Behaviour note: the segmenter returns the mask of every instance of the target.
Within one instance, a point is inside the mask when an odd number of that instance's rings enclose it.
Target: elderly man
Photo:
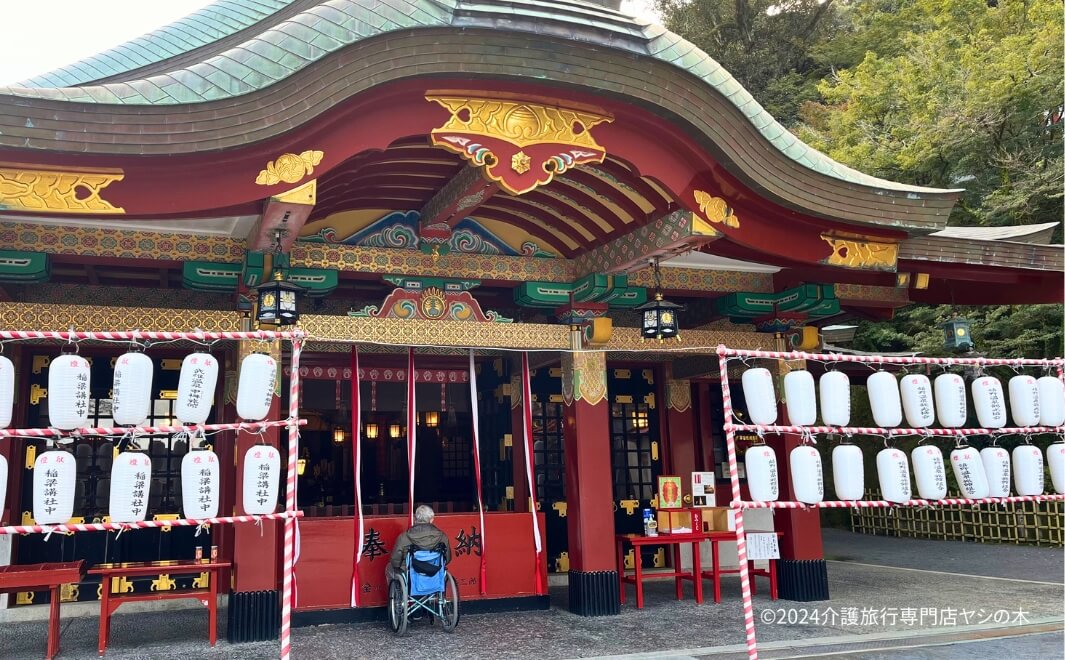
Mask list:
[[[420,505],[415,510],[415,524],[397,538],[389,563],[386,569],[386,576],[389,581],[397,575],[404,573],[407,553],[412,546],[416,549],[432,550],[442,543],[445,563],[450,563],[452,557],[449,540],[445,533],[433,524],[435,514],[431,507],[424,505]]]

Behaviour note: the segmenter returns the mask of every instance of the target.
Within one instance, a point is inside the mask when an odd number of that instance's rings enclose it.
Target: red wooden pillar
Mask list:
[[[562,367],[562,385],[565,408],[563,429],[564,439],[568,545],[570,568],[568,573],[570,610],[578,614],[591,616],[620,614],[617,561],[614,550],[613,487],[611,463],[609,402],[607,398],[607,378],[605,352],[575,352],[563,354]]]
[[[670,466],[671,473],[680,475],[684,484],[689,481],[688,477],[702,463],[697,456],[697,448],[694,410],[692,404],[692,383],[687,380],[674,380],[668,372],[665,384],[665,436],[668,440],[667,445],[671,461]]]
[[[229,621],[227,636],[230,642],[245,642],[277,639],[279,632],[281,553],[280,533],[283,522],[268,520],[261,525],[241,524],[232,526],[232,549],[233,578],[228,607]],[[250,447],[262,441],[276,447],[280,447],[280,433],[285,429],[277,427],[267,430],[263,435],[242,433],[232,439],[236,464],[230,480],[234,515],[245,515],[242,503],[244,457]],[[237,372],[242,358],[263,345],[259,342],[241,342],[238,357],[232,371]],[[275,395],[267,419],[275,420],[286,414],[282,410],[280,397]],[[227,422],[237,421],[234,407],[226,406]],[[270,352],[280,365],[280,347],[274,344]]]

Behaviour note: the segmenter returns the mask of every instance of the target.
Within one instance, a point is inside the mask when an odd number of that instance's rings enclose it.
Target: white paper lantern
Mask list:
[[[254,353],[245,357],[241,362],[236,407],[238,416],[244,420],[257,421],[264,419],[269,413],[275,389],[277,369],[275,360],[268,355],[260,353]]]
[[[276,508],[280,477],[280,455],[278,449],[265,445],[254,445],[246,452],[244,460],[243,483],[243,507],[247,515],[262,515],[274,513]]]
[[[883,499],[892,502],[905,502],[911,499],[912,488],[906,454],[900,450],[893,448],[885,448],[877,454],[877,467],[878,479]]]
[[[820,404],[822,420],[825,425],[844,427],[849,424],[851,408],[849,377],[845,373],[834,371],[828,371],[823,374],[819,380],[820,394]]]
[[[788,417],[790,425],[803,426],[808,426],[816,424],[816,394],[813,376],[806,370],[797,370],[787,373],[784,377],[784,387]]]
[[[1040,407],[1039,388],[1035,377],[1027,375],[1018,375],[1011,378],[1008,383],[1009,401],[1010,410],[1015,426],[1023,427],[1040,425]]]
[[[218,373],[218,363],[215,357],[206,353],[193,353],[184,358],[180,372],[178,388],[178,395],[175,406],[175,415],[182,424],[204,424],[208,418],[214,399]]]
[[[75,457],[69,453],[61,451],[47,451],[38,456],[34,465],[33,488],[33,516],[37,524],[47,525],[67,523],[73,516],[76,469]]]
[[[991,446],[981,449],[980,454],[988,484],[988,497],[1006,497],[1010,496],[1011,474],[1010,454],[1004,449],[997,446]]]
[[[931,445],[918,445],[911,453],[911,459],[919,497],[928,500],[936,500],[943,499],[947,493],[947,484],[945,468],[942,452],[938,447]]]
[[[85,427],[88,421],[90,393],[90,366],[87,360],[77,355],[69,354],[62,354],[51,361],[49,366],[48,391],[47,400],[50,425],[59,429],[66,430]]]
[[[1049,466],[1053,488],[1059,494],[1065,494],[1065,443],[1057,443],[1050,445],[1047,449],[1047,462]]]
[[[962,427],[966,424],[967,416],[967,405],[964,379],[956,374],[945,373],[937,377],[934,382],[934,391],[935,405],[940,425],[946,428],[955,428]]]
[[[817,449],[810,445],[801,445],[791,450],[789,458],[790,470],[789,474],[796,501],[810,504],[820,503],[824,498],[824,485],[821,458]]]
[[[0,355],[0,429],[6,428],[10,425],[12,417],[14,394],[14,384],[15,384],[13,363],[6,357]]]
[[[6,499],[8,472],[8,463],[6,457],[0,454],[0,523],[6,522],[3,519],[3,515],[6,505]]]
[[[144,521],[147,513],[152,478],[151,461],[148,455],[141,452],[122,452],[114,459],[111,473],[109,514],[112,522],[124,523]]]
[[[836,496],[839,500],[861,500],[864,495],[864,469],[862,452],[858,446],[853,444],[841,444],[833,449],[832,458],[833,479]]]
[[[980,454],[973,447],[959,447],[952,451],[950,456],[953,472],[959,487],[960,492],[963,497],[976,499],[989,497],[989,486]]]
[[[216,454],[209,450],[194,450],[186,453],[182,460],[181,469],[183,510],[185,517],[195,519],[216,518],[219,506],[219,461]]]
[[[976,411],[980,426],[988,429],[1005,427],[1007,419],[1006,404],[1001,383],[996,377],[984,376],[974,380],[972,384],[972,394]]]
[[[129,352],[117,358],[114,373],[112,397],[113,397],[113,417],[116,425],[125,426],[140,426],[149,418],[152,398],[152,385],[154,368],[151,358],[140,352]]]
[[[1040,425],[1053,427],[1065,425],[1065,383],[1055,377],[1045,376],[1036,380],[1039,391],[1040,409]]]
[[[770,447],[763,444],[751,446],[746,450],[744,458],[748,485],[752,500],[765,502],[776,501],[779,496],[779,477],[775,451]]]
[[[745,371],[741,378],[743,392],[748,413],[753,424],[766,425],[776,424],[777,416],[777,405],[772,376],[768,369],[762,368],[753,368]]]
[[[1023,444],[1015,447],[1012,453],[1014,480],[1015,489],[1018,495],[1025,496],[1042,495],[1044,490],[1044,465],[1042,452],[1035,445]]]
[[[935,420],[933,400],[933,387],[928,377],[920,374],[903,376],[901,383],[901,397],[906,419],[909,426],[915,428],[922,428],[931,426]]]
[[[883,371],[878,371],[867,378],[867,387],[873,418],[878,427],[885,428],[898,427],[902,420],[902,414],[900,394],[898,384],[893,374]]]

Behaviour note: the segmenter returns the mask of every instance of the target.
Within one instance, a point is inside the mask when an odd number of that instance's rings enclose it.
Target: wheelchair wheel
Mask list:
[[[453,632],[457,626],[459,619],[459,609],[460,599],[456,582],[453,576],[448,574],[441,600],[439,604],[441,616],[441,625],[446,632]]]
[[[405,581],[401,579],[394,579],[389,584],[388,618],[391,629],[398,636],[402,636],[407,632],[408,618],[408,594]]]

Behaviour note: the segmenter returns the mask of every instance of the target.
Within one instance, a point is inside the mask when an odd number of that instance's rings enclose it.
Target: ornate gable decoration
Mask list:
[[[466,96],[427,95],[426,100],[440,104],[452,114],[443,126],[432,131],[432,143],[462,156],[477,166],[483,167],[486,175],[511,194],[520,195],[550,182],[554,177],[577,165],[603,162],[606,152],[591,135],[591,129],[600,123],[614,121],[609,115],[544,105],[524,101]]]
[[[124,179],[124,173],[120,170],[85,169],[79,170],[55,170],[29,166],[0,164],[0,210],[86,214],[123,214],[125,209],[116,206],[101,196],[105,189],[112,183]]]
[[[468,290],[479,285],[477,281],[452,281],[440,279],[414,279],[385,277],[398,286],[387,296],[380,307],[370,305],[358,311],[348,312],[351,317],[390,318],[408,320],[438,320],[509,323],[513,321],[493,311],[484,312]]]

